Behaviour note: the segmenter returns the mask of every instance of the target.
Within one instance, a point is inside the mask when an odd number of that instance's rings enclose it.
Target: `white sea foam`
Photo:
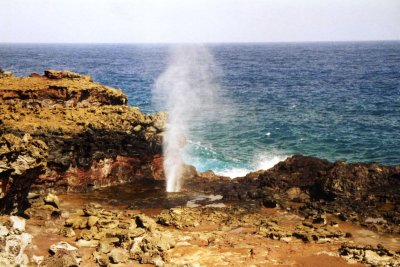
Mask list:
[[[275,151],[276,154],[268,153],[263,153],[255,157],[254,161],[252,165],[255,167],[251,168],[229,168],[222,170],[215,171],[216,174],[219,175],[228,177],[233,178],[242,177],[246,175],[251,172],[259,170],[267,170],[273,167],[280,162],[285,160],[288,156],[281,153],[279,153]]]
[[[279,154],[261,154],[259,157],[259,159],[256,165],[256,170],[267,170],[273,167],[280,162],[285,160],[288,156],[287,155]]]
[[[222,170],[218,171],[215,171],[215,174],[222,176],[224,176],[232,178],[242,177],[252,171],[250,169],[242,168],[229,168],[227,169]]]

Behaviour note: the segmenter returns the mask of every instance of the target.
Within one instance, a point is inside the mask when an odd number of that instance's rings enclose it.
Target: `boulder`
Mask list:
[[[72,79],[88,77],[89,76],[83,76],[77,73],[65,70],[45,70],[44,73],[44,77],[46,77],[50,79],[64,79],[64,78],[68,79]]]
[[[59,242],[50,246],[49,250],[50,254],[54,255],[55,254],[59,251],[61,250],[66,251],[73,251],[77,250],[77,248],[73,246],[66,242],[62,241],[60,242]]]
[[[72,228],[68,227],[64,227],[60,230],[60,234],[65,237],[73,237],[77,234],[75,232]]]
[[[80,260],[78,256],[74,251],[66,250],[60,250],[55,253],[55,254],[45,258],[42,262],[41,261],[40,267],[78,267],[80,262]]]
[[[12,72],[10,71],[6,71],[2,69],[0,69],[0,78],[5,78],[12,77],[14,76]]]
[[[115,248],[111,250],[109,254],[110,261],[115,264],[122,263],[124,263],[128,261],[129,255],[127,251],[123,249],[117,248]]]
[[[50,205],[56,208],[57,210],[59,207],[59,200],[57,196],[53,194],[49,193],[43,200],[46,205]]]
[[[360,262],[369,266],[400,266],[400,254],[393,251],[387,249],[381,245],[377,245],[376,247],[370,246],[360,246],[349,244],[343,244],[339,249],[339,254],[346,259],[355,261]]]
[[[140,215],[136,215],[135,220],[135,224],[136,222],[137,227],[147,229],[145,230],[151,231],[155,230],[157,226],[156,222],[151,218],[143,214],[138,214]]]
[[[10,216],[10,221],[12,225],[12,229],[15,231],[20,232],[24,232],[25,230],[25,219],[22,218],[17,216]]]

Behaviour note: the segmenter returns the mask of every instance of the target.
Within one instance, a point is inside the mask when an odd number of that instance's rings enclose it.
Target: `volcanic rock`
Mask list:
[[[55,254],[59,251],[62,250],[69,251],[73,251],[77,250],[77,248],[73,246],[66,242],[62,242],[64,241],[57,243],[50,246],[49,250],[50,254]]]
[[[58,209],[59,207],[59,200],[57,196],[53,194],[50,193],[43,199],[45,204],[50,205]]]
[[[64,250],[60,250],[55,253],[55,254],[45,258],[42,263],[41,261],[40,267],[78,267],[79,265],[80,260],[75,252],[75,251]]]
[[[14,74],[10,71],[6,71],[2,69],[0,69],[0,78],[6,78],[14,76],[12,75]]]
[[[251,201],[269,207],[274,207],[274,203],[278,203],[283,209],[287,204],[292,209],[297,210],[306,217],[316,217],[314,223],[320,222],[325,223],[324,219],[315,216],[322,213],[336,214],[341,220],[347,220],[354,223],[359,223],[379,232],[400,233],[400,225],[398,224],[400,216],[400,191],[395,189],[400,186],[400,166],[385,166],[372,163],[347,163],[340,161],[334,163],[313,157],[296,155],[287,159],[268,170],[251,173],[241,178],[237,178],[230,182],[215,179],[203,184],[194,179],[195,183],[189,188],[199,188],[217,194],[222,194],[226,200]],[[293,206],[290,201],[299,203]]]
[[[70,71],[64,70],[47,70],[44,72],[44,76],[50,79],[60,79],[67,78],[71,79],[82,78],[89,77],[87,76],[83,76],[79,74]]]
[[[147,115],[141,112],[139,108],[126,106],[127,97],[119,90],[93,82],[89,77],[67,71],[47,70],[44,76],[37,76],[24,78],[16,77],[3,77],[0,81],[0,135],[11,134],[20,139],[27,132],[36,140],[41,140],[47,147],[48,156],[44,162],[47,166],[44,174],[34,181],[33,189],[37,190],[70,191],[85,191],[96,187],[105,186],[135,181],[139,179],[165,179],[163,171],[161,152],[161,140],[166,114],[162,113]],[[0,167],[0,172],[10,173],[12,168],[6,164],[6,167]],[[19,199],[13,203],[22,203]],[[36,172],[35,177],[40,173]]]
[[[128,252],[126,250],[118,248],[113,248],[109,254],[109,257],[112,263],[116,264],[120,263],[124,263],[128,260],[129,256]]]
[[[0,226],[0,266],[26,266],[28,263],[28,258],[25,252],[26,247],[30,244],[32,240],[32,236],[29,234],[24,232],[25,230],[25,220],[21,218],[15,216],[11,216],[8,223]]]
[[[22,138],[11,134],[0,135],[0,181],[1,185],[0,198],[0,213],[9,213],[14,211],[21,214],[28,206],[28,202],[27,198],[31,185],[38,179],[39,175],[45,172],[47,152],[47,145],[42,141],[37,139],[33,139],[29,134],[25,134]]]
[[[380,245],[375,247],[369,246],[360,246],[348,244],[345,244],[340,247],[339,252],[341,256],[349,260],[354,260],[365,264],[368,266],[400,266],[400,255],[394,251],[390,251],[382,246]]]

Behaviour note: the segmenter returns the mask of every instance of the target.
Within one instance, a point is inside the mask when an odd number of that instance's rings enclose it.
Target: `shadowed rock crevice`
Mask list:
[[[11,134],[5,134],[0,136],[0,180],[1,184],[0,207],[0,213],[11,213],[22,214],[23,212],[29,205],[27,198],[31,185],[39,175],[44,173],[45,171],[47,152],[47,145],[42,141],[37,139],[33,139],[30,135],[26,134],[21,138]]]

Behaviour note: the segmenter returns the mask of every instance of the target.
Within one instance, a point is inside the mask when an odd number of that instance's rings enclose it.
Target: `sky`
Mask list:
[[[233,42],[285,42],[330,41],[383,40],[400,40],[400,0],[0,0],[0,42],[47,43],[210,43]]]

